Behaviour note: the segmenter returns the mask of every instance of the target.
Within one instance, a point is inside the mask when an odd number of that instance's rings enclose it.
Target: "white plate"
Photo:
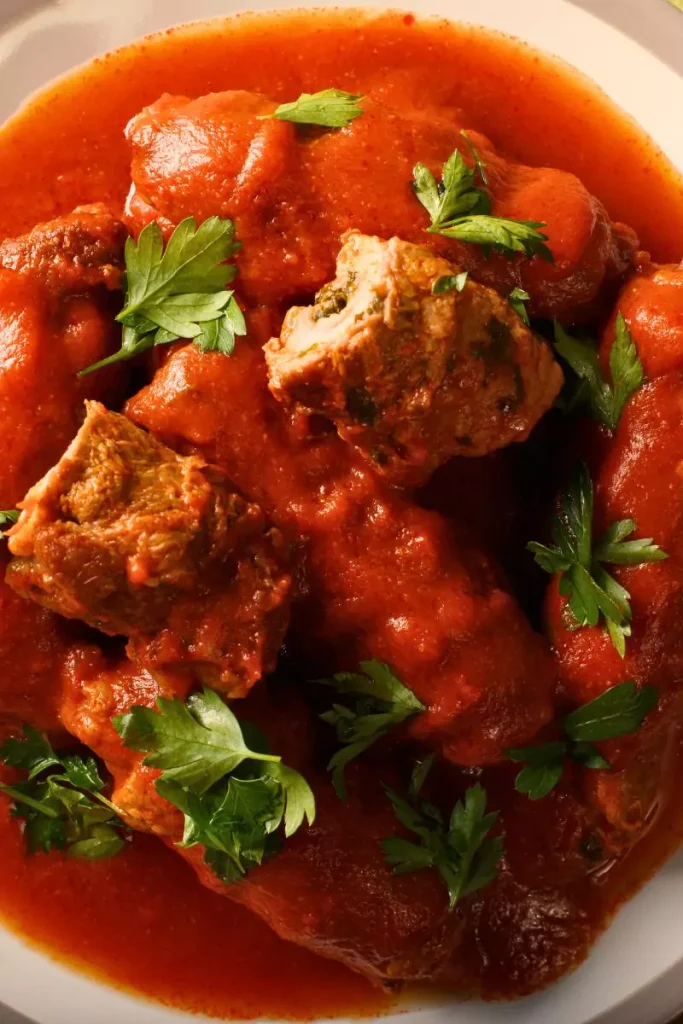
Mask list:
[[[583,967],[550,990],[512,1005],[449,1004],[414,1010],[410,1024],[656,1024],[662,1024],[683,1006],[683,853],[675,857],[643,891],[624,908]],[[664,62],[613,27],[564,0],[393,0],[393,6],[477,22],[517,35],[568,60],[591,77],[644,126],[679,167],[683,167],[683,81]],[[146,33],[186,20],[225,14],[244,6],[239,0],[15,0],[0,0],[0,20],[8,9],[17,14],[40,9],[0,37],[0,121],[10,114],[27,95],[67,69]],[[44,1024],[168,1024],[198,1020],[127,996],[74,973],[29,948],[0,927],[0,1000]],[[659,31],[665,55],[678,52],[672,40],[679,31],[678,53],[683,51],[683,18],[658,0],[576,0],[614,13],[622,26],[630,16],[635,26],[647,15],[644,31],[651,47]],[[313,5],[282,0],[252,0],[252,9]],[[408,1018],[395,1016],[391,1024],[404,1024]]]

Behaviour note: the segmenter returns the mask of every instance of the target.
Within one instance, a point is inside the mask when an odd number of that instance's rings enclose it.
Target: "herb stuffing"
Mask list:
[[[598,697],[578,708],[565,717],[562,723],[563,739],[528,747],[508,750],[507,755],[511,760],[525,765],[517,775],[515,785],[518,792],[528,795],[533,801],[545,797],[557,784],[562,775],[567,757],[579,762],[586,768],[597,770],[609,770],[612,766],[593,744],[631,734],[639,730],[649,712],[657,705],[658,697],[656,689],[648,685],[638,688],[634,681],[626,681],[610,688]]]
[[[75,754],[57,755],[45,736],[29,725],[25,725],[22,738],[8,738],[0,747],[0,761],[5,765],[26,773],[26,777],[12,784],[0,783],[0,791],[10,798],[12,816],[22,820],[29,853],[63,850],[72,858],[92,860],[114,855],[123,849],[125,827],[118,808],[102,794],[105,786],[94,757]]]
[[[184,818],[184,834],[179,846],[187,848],[201,843],[205,849],[205,861],[222,881],[232,883],[279,848],[278,829],[288,838],[306,821],[311,825],[315,818],[315,800],[309,785],[299,772],[283,764],[280,757],[269,752],[264,736],[251,725],[241,724],[216,692],[208,688],[189,696],[186,702],[159,697],[156,711],[139,705],[112,721],[127,748],[147,753],[143,764],[163,770],[154,784],[160,795],[182,811]]]
[[[574,475],[567,491],[561,496],[560,507],[552,522],[552,547],[532,541],[526,546],[542,569],[551,574],[560,573],[559,593],[567,599],[567,625],[574,629],[597,625],[602,617],[614,646],[623,659],[626,639],[631,634],[632,613],[629,592],[604,568],[606,564],[631,566],[664,560],[669,556],[650,538],[628,540],[638,527],[633,519],[620,520],[609,527],[596,544],[593,537],[593,486],[587,467],[582,463]]]
[[[230,356],[234,350],[235,338],[246,334],[246,323],[232,291],[225,288],[237,275],[237,268],[229,261],[238,251],[241,244],[234,239],[234,226],[231,220],[214,216],[207,219],[197,228],[191,216],[179,223],[165,246],[160,228],[156,222],[149,223],[142,231],[137,242],[132,238],[127,239],[125,249],[126,282],[127,286],[124,308],[115,319],[123,325],[121,348],[115,353],[81,371],[78,376],[84,376],[107,365],[132,358],[155,346],[190,338],[202,352],[216,351]]]

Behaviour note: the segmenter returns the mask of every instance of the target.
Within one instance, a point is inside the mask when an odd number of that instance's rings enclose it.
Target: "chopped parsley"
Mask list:
[[[520,318],[528,325],[531,323],[525,303],[530,300],[530,294],[520,287],[515,287],[510,293],[508,297],[508,301],[510,305]]]
[[[449,896],[449,909],[453,909],[461,898],[489,884],[497,876],[497,866],[504,852],[501,838],[489,838],[489,834],[498,819],[498,812],[486,813],[487,793],[479,783],[468,788],[463,801],[457,801],[447,823],[439,809],[421,798],[419,793],[431,764],[429,760],[416,766],[407,798],[402,797],[389,787],[385,788],[399,822],[419,838],[416,842],[393,836],[383,839],[381,843],[385,858],[398,875],[428,868],[436,869],[446,885]]]
[[[147,754],[143,764],[163,770],[154,784],[162,797],[184,812],[184,832],[180,847],[204,845],[206,862],[226,884],[236,881],[280,846],[277,831],[283,826],[285,838],[297,831],[305,820],[312,824],[315,817],[315,799],[303,775],[283,764],[280,757],[269,753],[265,739],[253,726],[241,724],[217,693],[207,687],[203,692],[190,695],[185,703],[178,699],[158,698],[156,711],[139,705],[112,720],[125,746]]]
[[[638,688],[634,681],[626,681],[610,688],[598,697],[578,708],[565,717],[562,724],[563,739],[528,747],[508,750],[507,755],[511,760],[525,765],[516,776],[516,790],[535,801],[546,796],[557,784],[563,773],[566,759],[572,759],[593,770],[609,770],[612,766],[593,744],[631,734],[638,730],[649,713],[657,704],[658,696],[656,689],[648,685]]]
[[[467,271],[452,275],[442,275],[435,279],[431,287],[432,294],[438,295],[454,290],[461,293],[464,289],[469,275]]]
[[[0,747],[0,762],[27,773],[27,778],[12,784],[0,783],[0,791],[10,798],[12,816],[23,821],[25,837],[29,854],[63,849],[70,857],[92,860],[114,855],[124,847],[122,831],[125,827],[118,808],[103,795],[104,784],[94,757],[74,754],[57,755],[46,737],[33,727],[25,725],[22,738],[9,738]]]
[[[357,697],[352,707],[337,703],[333,704],[331,710],[321,715],[323,720],[336,728],[338,740],[344,745],[333,755],[328,765],[336,792],[343,800],[346,796],[344,773],[346,765],[370,747],[380,738],[411,717],[426,709],[414,693],[397,678],[391,667],[376,660],[360,662],[360,672],[339,672],[329,680],[317,680],[321,684],[333,687],[343,695]]]
[[[542,222],[512,220],[491,215],[491,200],[487,190],[484,165],[468,139],[468,144],[475,155],[474,168],[467,167],[458,149],[454,151],[443,166],[441,182],[437,181],[431,170],[420,162],[415,165],[412,187],[418,200],[428,212],[431,220],[430,232],[467,243],[481,245],[487,254],[492,249],[502,252],[510,257],[517,253],[523,253],[529,257],[538,256],[553,263],[553,256],[546,243],[549,238],[538,229],[545,227]],[[484,187],[474,184],[478,174]]]
[[[126,278],[127,288],[124,308],[116,318],[123,326],[121,348],[115,353],[81,371],[82,376],[116,362],[132,358],[156,345],[165,344],[181,339],[191,339],[202,352],[215,351],[231,356],[236,336],[246,335],[246,323],[232,291],[225,287],[238,274],[235,265],[228,262],[241,247],[234,237],[234,226],[231,220],[213,216],[196,228],[194,218],[188,217],[179,223],[165,246],[160,228],[156,222],[149,223],[140,234],[138,241],[128,237],[125,248]]]
[[[559,323],[555,322],[554,329],[556,351],[578,378],[587,395],[592,415],[598,422],[612,431],[616,429],[623,411],[630,398],[644,383],[644,370],[623,315],[619,313],[616,319],[614,340],[611,346],[609,360],[611,382],[607,382],[600,365],[596,346],[592,343],[569,335]]]
[[[333,88],[313,93],[302,93],[296,101],[282,104],[271,114],[261,115],[261,119],[276,119],[300,124],[313,125],[329,128],[344,128],[364,112],[359,101],[364,97]]]
[[[569,626],[574,629],[586,626],[596,626],[602,617],[614,646],[623,659],[625,655],[625,640],[631,633],[631,619],[630,594],[605,570],[605,565],[636,565],[664,560],[669,556],[651,538],[627,539],[638,529],[633,519],[621,520],[611,525],[596,544],[593,539],[593,486],[587,467],[581,464],[561,499],[559,512],[555,515],[552,526],[554,545],[548,546],[532,541],[526,546],[533,554],[538,565],[549,574],[560,574],[559,593],[568,599]]]

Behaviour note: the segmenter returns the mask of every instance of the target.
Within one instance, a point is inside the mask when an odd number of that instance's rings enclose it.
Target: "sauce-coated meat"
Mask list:
[[[633,566],[610,566],[610,571],[631,596],[632,634],[627,640],[625,658],[621,659],[602,627],[573,630],[566,625],[564,603],[554,583],[549,590],[547,614],[564,688],[572,701],[584,703],[617,683],[630,680],[655,686],[660,694],[660,707],[635,734],[605,745],[616,772],[588,772],[586,782],[611,823],[633,841],[651,821],[672,756],[683,695],[683,647],[680,624],[683,613],[683,479],[681,474],[683,387],[680,370],[683,360],[683,276],[680,269],[648,267],[645,273],[631,279],[618,303],[651,380],[629,400],[613,436],[606,436],[595,428],[585,446],[595,485],[595,536],[600,537],[606,528],[619,520],[633,519],[639,537],[650,537],[668,554],[667,560]],[[603,351],[606,357],[614,338],[613,321],[604,332]]]
[[[239,708],[239,714],[259,725],[285,762],[304,770],[316,794],[316,823],[297,832],[275,856],[251,870],[243,880],[226,886],[204,862],[201,847],[179,851],[190,861],[204,885],[254,910],[282,937],[344,963],[378,982],[430,979],[444,972],[457,949],[462,931],[462,916],[449,912],[446,892],[436,873],[424,872],[411,876],[395,875],[383,857],[379,839],[396,832],[397,822],[374,769],[357,767],[350,773],[348,802],[341,803],[327,778],[312,766],[312,714],[297,694],[279,694],[276,686],[258,691]],[[182,840],[182,815],[156,792],[153,782],[160,772],[142,766],[140,755],[124,748],[109,720],[135,703],[153,707],[158,694],[173,695],[167,687],[161,688],[150,675],[123,661],[110,666],[94,651],[85,649],[72,658],[64,687],[63,718],[70,731],[105,760],[115,780],[112,798],[134,828],[153,833],[172,845]],[[394,783],[393,770],[387,766],[381,777]]]
[[[235,90],[191,99],[166,95],[129,122],[133,182],[126,218],[136,232],[152,218],[168,229],[190,214],[201,220],[214,214],[233,218],[244,247],[240,259],[241,287],[256,302],[279,302],[317,291],[332,277],[341,236],[348,230],[433,244],[478,279],[507,295],[518,284],[531,294],[531,309],[535,315],[575,319],[592,308],[604,285],[621,276],[629,267],[637,240],[629,228],[611,223],[603,207],[572,174],[548,168],[530,168],[501,158],[484,136],[472,131],[471,138],[487,164],[495,216],[545,222],[556,263],[495,255],[486,260],[480,248],[425,235],[429,220],[410,188],[414,165],[421,161],[436,173],[459,144],[466,160],[471,160],[453,109],[405,106],[399,111],[366,97],[363,115],[338,132],[309,132],[292,124],[260,117],[276,108],[265,96]]]
[[[497,292],[473,281],[435,295],[432,290],[439,278],[453,278],[460,270],[429,249],[393,238],[387,242],[351,231],[338,255],[336,278],[322,288],[312,307],[290,307],[279,337],[265,345],[270,387],[277,400],[304,412],[322,414],[333,420],[341,436],[360,450],[381,474],[398,483],[420,483],[452,455],[480,456],[526,438],[537,421],[550,408],[562,384],[562,374],[544,340],[539,339]]]
[[[135,660],[158,671],[186,668],[205,682],[240,697],[265,673],[271,670],[288,622],[290,578],[283,568],[284,554],[280,533],[268,529],[261,510],[238,495],[222,474],[197,457],[180,457],[119,414],[106,411],[99,403],[89,403],[85,423],[59,463],[26,494],[20,519],[10,534],[9,545],[13,557],[6,578],[15,591],[69,618],[78,618],[111,635],[123,634],[131,638],[129,650]]]
[[[120,282],[125,232],[122,224],[98,205],[34,228],[27,236],[0,242],[0,421],[13,426],[0,433],[0,506],[10,509],[62,454],[82,423],[84,398],[117,400],[126,373],[118,366],[80,380],[75,373],[112,352],[119,345],[110,302],[102,285],[113,287]]]
[[[553,672],[544,646],[502,584],[496,567],[447,521],[408,502],[386,486],[333,432],[308,437],[297,430],[269,393],[260,343],[270,335],[269,324],[254,314],[250,318],[252,338],[237,347],[232,357],[201,355],[194,345],[179,349],[157,373],[152,384],[128,402],[130,418],[181,451],[195,451],[224,469],[250,499],[259,502],[278,527],[302,544],[303,562],[293,622],[298,641],[322,667],[355,669],[362,657],[387,661],[428,707],[414,719],[410,730],[461,763],[478,764],[501,758],[505,747],[530,739],[552,713]]]

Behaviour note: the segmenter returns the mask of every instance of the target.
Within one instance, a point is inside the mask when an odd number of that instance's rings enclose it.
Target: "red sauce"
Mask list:
[[[165,91],[193,96],[229,88],[254,89],[281,100],[331,85],[359,92],[385,83],[395,102],[417,85],[430,90],[431,98],[461,109],[465,121],[485,133],[508,156],[574,171],[606,205],[611,215],[632,225],[657,260],[679,259],[683,224],[682,181],[650,141],[585,80],[510,40],[470,28],[453,28],[400,15],[384,16],[359,26],[357,16],[333,12],[323,17],[298,13],[272,18],[238,18],[212,29],[167,33],[100,59],[38,97],[4,129],[0,154],[0,236],[17,233],[82,203],[105,200],[121,205],[129,186],[129,152],[122,133],[128,119]],[[169,1004],[223,1017],[310,1017],[386,1011],[391,1002],[356,974],[278,939],[258,918],[202,888],[186,863],[152,839],[137,835],[123,854],[104,863],[83,865],[58,856],[25,858],[19,832],[0,807],[0,907],[8,923],[40,946],[88,971]],[[670,808],[650,837],[605,880],[600,901],[602,916],[613,911],[680,841],[682,814]],[[52,695],[27,692],[26,702],[40,705]],[[0,674],[0,689],[14,686],[11,672]],[[278,55],[264,62],[263,53]]]

